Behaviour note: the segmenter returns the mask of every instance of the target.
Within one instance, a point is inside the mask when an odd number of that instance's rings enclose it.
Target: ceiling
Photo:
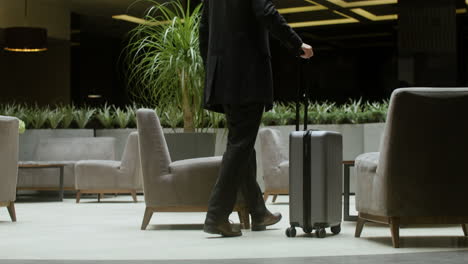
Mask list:
[[[0,1],[23,2],[28,1],[37,3],[43,6],[66,6],[73,12],[85,15],[102,16],[106,16],[113,15],[119,13],[126,12],[128,7],[134,3],[141,0],[2,0]],[[148,4],[140,3],[135,5],[135,9],[144,9]],[[164,2],[167,0],[156,0],[159,2]]]
[[[64,0],[69,2],[70,8],[73,12],[84,15],[97,16],[110,16],[118,14],[124,14],[128,13],[136,15],[141,15],[144,11],[150,4],[135,0]],[[165,2],[168,0],[159,0],[157,2]],[[129,10],[129,8],[133,3],[133,5]]]
[[[371,42],[375,45],[395,45],[397,18],[397,13],[398,0],[273,0],[274,4],[291,26],[301,33],[301,35],[316,42],[321,42],[329,46],[335,46],[339,47],[368,45],[365,42]],[[129,22],[110,19],[112,15],[126,14],[137,17],[141,17],[150,4],[145,0],[42,0],[46,1],[68,1],[72,12],[85,16],[89,22],[88,25],[96,25],[87,28],[97,32],[106,32],[115,36],[124,35],[134,24]],[[458,13],[466,13],[466,4],[468,0],[459,0],[457,6]],[[154,0],[158,2],[166,2],[171,0]]]
[[[397,20],[397,4],[398,0],[273,0],[276,6],[293,27],[305,27],[318,26],[332,24],[339,24],[373,22],[393,20]],[[44,2],[69,5],[70,9],[74,12],[82,15],[99,16],[110,16],[120,14],[130,14],[136,16],[141,16],[144,11],[150,5],[148,0],[44,0],[39,0]],[[166,2],[171,0],[152,0],[156,2]],[[468,2],[468,0],[460,0],[459,3]],[[465,6],[460,6],[459,11]]]
[[[321,26],[342,24],[363,23],[394,20],[397,20],[397,0],[308,0],[274,0],[276,6],[290,24],[292,26],[296,28]]]

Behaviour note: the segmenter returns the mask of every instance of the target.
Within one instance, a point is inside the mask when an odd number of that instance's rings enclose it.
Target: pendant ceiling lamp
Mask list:
[[[5,50],[15,52],[41,52],[47,50],[47,31],[45,28],[31,27],[26,26],[24,27],[14,27],[6,28],[4,32],[5,40]],[[27,24],[27,0],[25,0],[25,24]]]

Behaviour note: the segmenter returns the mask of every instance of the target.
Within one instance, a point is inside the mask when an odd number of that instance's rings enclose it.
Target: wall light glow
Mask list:
[[[24,53],[31,52],[40,52],[47,51],[47,48],[33,49],[26,49],[10,48],[6,47],[3,49],[7,51],[18,52],[26,52]]]

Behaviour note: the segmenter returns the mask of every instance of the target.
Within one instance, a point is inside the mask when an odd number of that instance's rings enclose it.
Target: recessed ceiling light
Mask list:
[[[140,18],[128,15],[123,14],[121,15],[116,15],[112,16],[112,18],[117,20],[121,20],[138,24],[145,24],[155,26],[159,25],[166,24],[170,23],[170,21],[157,22],[153,22]]]
[[[289,23],[290,26],[294,28],[305,27],[321,26],[328,25],[347,24],[352,23],[357,23],[360,21],[359,20],[350,16],[349,16],[337,11],[333,11],[333,12],[342,16],[346,18],[336,19],[325,20],[311,21]]]
[[[327,0],[327,1],[342,7],[347,8],[354,7],[369,6],[382,5],[393,4],[397,4],[398,2],[398,0],[370,0],[364,1],[348,2],[341,0]],[[468,0],[466,0],[467,1],[468,3]]]
[[[357,9],[351,9],[351,11],[364,17],[370,20],[374,21],[393,20],[398,19],[398,15],[396,14],[389,15],[377,16],[365,10],[360,8],[355,8]]]
[[[297,13],[307,12],[323,10],[327,10],[328,8],[315,2],[311,0],[304,0],[307,2],[313,4],[313,6],[294,7],[290,8],[284,8],[278,9],[278,12],[282,14]]]
[[[279,13],[283,14],[298,13],[316,11],[322,10],[326,10],[329,8],[322,6],[306,6],[302,7],[284,8],[278,9],[278,10]]]

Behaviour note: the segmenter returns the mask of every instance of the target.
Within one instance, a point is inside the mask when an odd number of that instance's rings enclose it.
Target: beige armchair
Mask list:
[[[359,213],[355,236],[360,237],[364,225],[367,221],[390,224],[393,246],[399,248],[399,225],[424,224],[460,224],[467,237],[468,209],[466,202],[466,189],[468,184],[468,123],[465,119],[468,115],[468,88],[406,88],[395,90],[391,98],[383,141],[379,153],[368,153],[358,156],[356,160],[357,187],[356,192],[356,208]]]
[[[16,223],[16,216],[14,203],[16,199],[16,192],[18,169],[19,141],[19,122],[17,118],[4,116],[0,116],[0,172],[0,207],[7,207],[9,213],[12,221]]]
[[[217,179],[219,170],[221,163],[221,157],[212,157],[183,160],[172,162],[163,132],[159,119],[154,111],[149,109],[141,109],[137,111],[137,123],[139,138],[140,152],[146,208],[142,224],[141,229],[145,231],[154,212],[206,212],[211,191]],[[238,203],[235,208],[244,227],[249,229],[249,215],[246,207]]]
[[[281,136],[280,131],[268,128],[262,128],[259,133],[261,149],[261,159],[263,170],[263,176],[265,185],[264,196],[264,200],[267,201],[269,196],[273,194],[273,204],[276,200],[278,195],[289,194],[289,161],[286,155],[281,150]]]
[[[98,194],[98,202],[102,196],[107,193],[131,193],[134,201],[137,202],[137,191],[142,189],[142,184],[140,164],[138,138],[138,132],[133,132],[128,137],[121,161],[107,160],[86,160],[78,161],[75,165],[75,187],[77,191],[76,196],[76,203],[79,203],[82,194],[87,193]]]

